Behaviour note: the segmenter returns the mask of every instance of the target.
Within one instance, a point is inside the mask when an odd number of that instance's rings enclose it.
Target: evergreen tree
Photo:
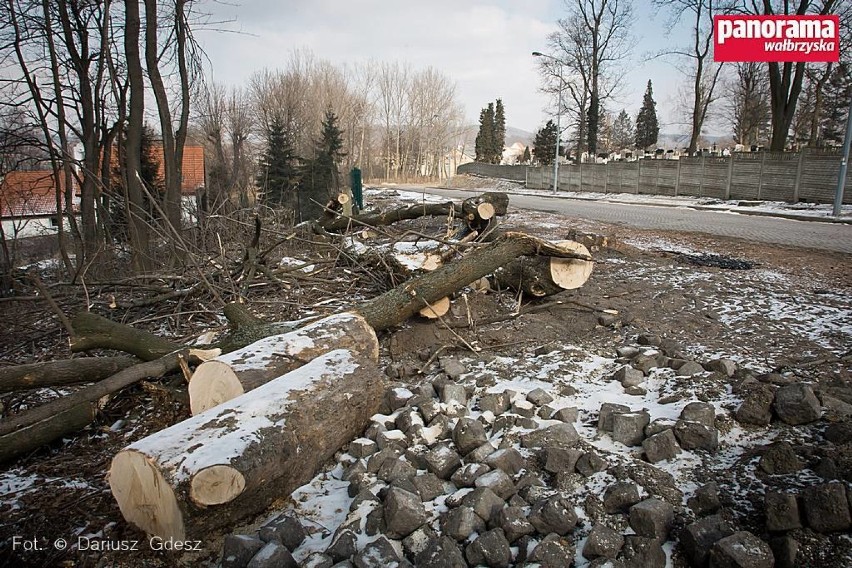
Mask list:
[[[282,204],[287,203],[289,195],[299,183],[298,161],[294,154],[290,138],[283,121],[280,117],[276,116],[269,123],[266,133],[267,142],[265,151],[261,157],[259,172],[257,178],[257,184],[263,193],[263,200],[268,204]]]
[[[633,121],[623,108],[613,123],[612,132],[612,149],[617,152],[634,146],[636,139],[636,131],[634,127]]]
[[[659,133],[659,126],[656,113],[656,104],[653,98],[652,83],[649,79],[643,99],[643,103],[636,121],[636,146],[641,149],[645,149],[656,145]]]
[[[494,120],[494,142],[492,159],[492,163],[499,164],[502,160],[503,150],[505,146],[506,127],[505,110],[501,99],[497,99],[496,102]]]
[[[314,155],[305,165],[300,186],[299,201],[297,205],[297,220],[301,221],[311,218],[315,218],[323,213],[323,206],[340,191],[341,179],[338,165],[346,154],[342,152],[343,144],[342,132],[337,124],[338,118],[330,107],[325,112],[320,136],[314,145]]]
[[[480,127],[475,142],[475,160],[478,162],[491,163],[493,153],[495,129],[494,118],[494,106],[492,102],[487,107],[482,109],[480,116]]]
[[[557,134],[557,129],[552,120],[549,120],[544,127],[538,130],[535,136],[534,143],[534,148],[532,152],[537,162],[542,165],[552,165],[555,157]]]
[[[852,97],[852,74],[846,63],[840,63],[834,70],[824,88],[823,98],[822,135],[823,140],[839,145],[842,144],[845,133],[847,115],[849,108],[849,102]]]
[[[529,164],[531,160],[531,155],[529,146],[526,146],[523,153],[522,162],[526,164]]]

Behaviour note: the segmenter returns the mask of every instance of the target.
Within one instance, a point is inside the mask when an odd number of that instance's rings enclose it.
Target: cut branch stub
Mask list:
[[[499,285],[522,291],[529,296],[536,297],[543,297],[555,294],[565,290],[580,288],[588,279],[593,269],[594,263],[590,260],[564,258],[540,256],[518,258],[495,271],[494,277]],[[560,241],[555,245],[565,251],[583,255],[588,257],[588,251],[585,246],[574,241]]]
[[[360,315],[349,312],[327,317],[290,332],[264,338],[240,349],[218,357],[200,365],[193,375],[188,388],[192,413],[197,414],[243,394],[269,381],[303,365],[317,356],[335,349],[349,349],[374,362],[378,361],[378,341],[374,331]]]
[[[340,447],[363,431],[371,415],[379,410],[386,385],[374,363],[348,350],[335,350],[319,356],[302,367],[277,378],[238,398],[133,443],[115,456],[110,467],[109,482],[113,494],[125,519],[150,534],[177,540],[202,536],[210,529],[235,523],[266,508],[273,501],[288,494],[309,480]]]
[[[449,297],[444,297],[433,303],[428,305],[419,311],[420,315],[428,319],[436,319],[442,317],[449,311],[451,303]]]

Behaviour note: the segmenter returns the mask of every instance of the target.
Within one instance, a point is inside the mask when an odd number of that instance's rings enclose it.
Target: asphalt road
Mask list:
[[[703,233],[712,235],[739,238],[759,242],[833,251],[852,254],[852,225],[847,224],[792,220],[783,218],[747,215],[674,207],[665,207],[649,205],[623,204],[595,201],[522,195],[511,195],[510,206],[549,212],[603,222],[645,229],[666,230]],[[423,188],[427,193],[455,198],[469,198],[474,192],[431,188]]]

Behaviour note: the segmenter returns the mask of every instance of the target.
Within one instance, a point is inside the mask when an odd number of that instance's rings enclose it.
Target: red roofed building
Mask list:
[[[199,188],[205,187],[205,164],[203,147],[195,145],[186,145],[184,148],[181,192],[184,197],[189,196],[195,196]],[[163,150],[161,145],[152,146],[152,151],[153,157],[159,162],[158,175],[163,180],[165,175],[163,161]]]

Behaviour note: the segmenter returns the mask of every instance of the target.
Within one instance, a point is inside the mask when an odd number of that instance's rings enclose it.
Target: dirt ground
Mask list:
[[[426,362],[438,351],[488,363],[496,357],[522,358],[567,346],[603,357],[615,357],[615,347],[634,343],[639,333],[649,333],[676,340],[690,356],[698,358],[729,357],[757,373],[778,372],[827,387],[852,388],[852,366],[837,360],[852,353],[852,263],[849,255],[768,245],[694,234],[636,230],[550,214],[512,211],[503,226],[557,241],[578,232],[607,238],[592,251],[597,265],[584,287],[538,301],[521,301],[509,291],[459,294],[445,322],[414,320],[382,336],[382,366],[398,369],[403,382],[417,384],[434,371]],[[218,561],[219,535],[209,535],[200,554],[181,554],[151,550],[143,534],[123,521],[104,477],[114,453],[131,442],[188,416],[183,377],[174,376],[133,386],[105,403],[95,424],[75,436],[0,467],[0,566],[176,566]],[[0,304],[0,365],[68,357],[67,336],[42,302],[10,301]],[[111,311],[103,305],[114,295],[127,292],[106,285],[87,293],[71,293],[61,304],[70,311],[89,305],[104,315],[176,337],[189,337],[225,322],[203,306],[172,307],[191,313],[179,318],[150,315],[141,310]],[[377,292],[383,284],[362,277],[349,293],[321,306],[321,286],[311,292],[310,283],[289,290],[265,288],[249,296],[248,306],[267,319],[295,319],[308,313],[331,312]],[[728,494],[726,503],[743,526],[760,533],[761,508],[749,487],[753,475],[743,469],[751,458],[748,452],[727,472],[698,471],[693,475],[728,479],[743,495]],[[800,566],[829,565],[848,556],[852,543],[841,535],[828,537],[802,530]],[[140,551],[57,550],[53,543],[61,538],[72,544],[81,542],[139,540]],[[5,416],[56,395],[53,391],[0,394],[0,409]],[[818,433],[821,426],[778,434],[800,442],[815,461],[822,453]],[[417,198],[388,189],[368,191],[368,200],[384,209]],[[725,392],[727,384],[678,384],[681,392],[713,398],[713,392]],[[836,456],[842,480],[852,483],[852,449]],[[442,220],[411,221],[408,227],[424,233],[440,231]],[[331,265],[322,278],[347,282],[347,265]],[[746,262],[751,268],[736,271],[711,265],[730,259]],[[618,312],[614,322],[601,326],[604,310]],[[33,542],[37,550],[25,549],[22,541]],[[299,259],[298,248],[286,253]]]

